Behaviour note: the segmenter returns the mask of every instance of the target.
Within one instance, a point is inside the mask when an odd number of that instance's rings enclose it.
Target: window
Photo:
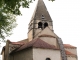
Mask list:
[[[50,58],[46,58],[46,60],[52,60]]]
[[[49,25],[48,24],[46,21],[44,24],[44,28],[45,28]]]
[[[38,28],[42,28],[42,22],[39,22],[38,24]]]

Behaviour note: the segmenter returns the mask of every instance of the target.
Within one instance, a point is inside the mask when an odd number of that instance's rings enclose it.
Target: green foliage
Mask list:
[[[19,9],[22,5],[23,8],[29,8],[29,4],[33,2],[34,1],[36,0],[0,0],[0,8],[3,8],[6,13],[11,13],[17,15],[21,15],[21,13]],[[53,0],[48,0],[51,1],[55,1]]]
[[[14,15],[9,13],[7,13],[7,14],[1,11],[0,12],[0,39],[3,39],[4,41],[5,37],[6,37],[12,34],[11,33],[11,32],[14,27],[16,27],[17,23],[16,25],[16,20]]]
[[[2,7],[6,13],[11,13],[16,15],[20,15],[21,13],[19,9],[22,5],[23,8],[27,8],[25,7],[29,8],[29,4],[33,1],[31,0],[1,0],[0,3],[0,7]]]

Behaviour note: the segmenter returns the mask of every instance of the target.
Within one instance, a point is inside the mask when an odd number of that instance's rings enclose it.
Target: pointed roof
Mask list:
[[[38,0],[38,3],[34,13],[31,20],[35,20],[33,19],[38,20],[42,20],[43,17],[46,21],[47,20],[51,21],[52,20],[50,16],[44,3],[43,0]]]

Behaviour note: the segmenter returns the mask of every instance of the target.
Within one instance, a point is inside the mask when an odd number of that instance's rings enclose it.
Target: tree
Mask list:
[[[0,38],[4,40],[5,38],[6,37],[12,34],[11,33],[11,32],[14,27],[16,27],[17,23],[16,25],[16,19],[14,15],[10,13],[4,13],[2,9],[2,12],[0,9]]]
[[[0,0],[0,7],[4,7],[3,8],[6,13],[11,13],[16,15],[20,15],[21,13],[19,9],[22,5],[23,8],[29,8],[29,4],[33,2],[33,0]],[[48,0],[51,1],[55,1],[53,0]],[[35,1],[36,0],[34,0],[34,1]]]

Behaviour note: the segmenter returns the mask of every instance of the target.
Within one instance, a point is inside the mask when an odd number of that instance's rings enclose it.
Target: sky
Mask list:
[[[80,46],[79,42],[80,38],[80,0],[56,0],[53,2],[46,0],[44,0],[45,4],[50,15],[53,21],[53,29],[56,34],[63,40],[63,43],[68,44],[70,44],[77,47],[78,59],[79,60],[80,59],[79,55],[80,57],[80,51],[79,53],[80,49],[79,44]],[[35,1],[34,2],[30,4],[30,8],[20,8],[22,15],[23,16],[17,16],[17,24],[18,24],[16,28],[13,30],[13,34],[9,37],[5,38],[8,39],[12,41],[19,41],[27,38],[28,29],[28,25],[29,23],[35,8],[36,4],[37,4],[37,0]],[[2,45],[4,45],[3,43]]]

